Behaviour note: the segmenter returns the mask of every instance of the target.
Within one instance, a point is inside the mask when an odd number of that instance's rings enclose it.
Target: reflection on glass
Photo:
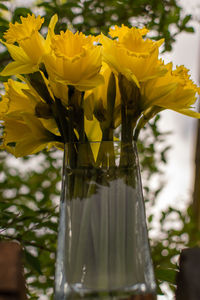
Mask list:
[[[93,299],[100,297],[104,299],[120,299],[129,295],[138,294],[155,293],[155,284],[148,241],[140,175],[136,148],[134,144],[125,145],[112,142],[102,142],[99,147],[105,157],[101,160],[101,164],[92,165],[85,159],[75,168],[71,167],[68,155],[70,148],[66,144],[63,174],[63,181],[60,214],[60,219],[56,274],[55,299],[73,299],[81,297]],[[80,153],[87,150],[82,144]]]

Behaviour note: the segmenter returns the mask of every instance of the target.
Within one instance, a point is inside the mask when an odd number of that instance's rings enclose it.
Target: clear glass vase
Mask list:
[[[147,233],[144,204],[136,144],[115,142],[107,142],[66,144],[63,167],[63,173],[58,240],[55,283],[55,300],[74,299],[82,298],[87,299],[125,299],[135,295],[155,295],[156,287],[153,270]]]

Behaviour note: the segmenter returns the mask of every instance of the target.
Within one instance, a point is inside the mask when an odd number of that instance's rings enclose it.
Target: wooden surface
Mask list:
[[[23,275],[22,256],[21,258],[22,253],[20,245],[16,242],[0,242],[0,300],[22,300],[26,299],[25,292],[26,291],[25,287],[25,283]]]
[[[194,248],[190,248],[182,250],[180,257],[179,268],[179,272],[177,277],[177,281],[176,300],[200,300],[200,248],[196,247]]]
[[[193,210],[194,214],[197,224],[197,229],[200,230],[200,120],[198,120],[198,124],[196,141],[195,166],[195,174],[194,179],[195,177],[194,183],[193,202]],[[199,109],[200,111],[200,108]]]

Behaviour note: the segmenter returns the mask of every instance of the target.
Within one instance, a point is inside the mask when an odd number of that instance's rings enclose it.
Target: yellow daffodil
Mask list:
[[[2,100],[0,103],[0,115],[3,119],[5,115],[17,119],[21,119],[21,115],[25,113],[29,113],[30,114],[35,115],[40,118],[43,125],[45,127],[53,133],[56,134],[58,133],[57,127],[52,115],[45,103],[45,102],[35,90],[31,86],[21,82],[10,79],[4,84],[6,92],[4,96],[3,94]]]
[[[44,127],[39,119],[31,114],[21,114],[22,119],[18,120],[15,118],[10,118],[9,116],[5,116],[4,119],[5,132],[3,138],[3,144],[4,148],[11,152],[17,157],[33,154],[39,152],[47,147],[51,147],[55,142],[55,136],[50,132],[46,129]],[[14,143],[14,147],[9,145]]]
[[[170,109],[178,112],[183,114],[199,118],[200,114],[196,112],[191,110],[191,106],[195,103],[197,99],[196,94],[200,93],[200,89],[193,83],[188,74],[188,70],[183,66],[177,67],[173,72],[171,63],[166,66],[167,72],[164,76],[152,79],[142,84],[141,89],[141,99],[143,110],[149,109],[150,107],[155,106],[159,107],[162,109]]]
[[[33,36],[37,35],[37,34],[41,27],[44,21],[44,18],[40,19],[42,18],[39,16],[37,18],[33,15],[28,14],[28,18],[27,16],[26,18],[21,16],[21,24],[17,22],[15,22],[15,24],[10,23],[9,25],[9,29],[7,31],[4,35],[5,40],[6,38],[7,43],[14,44],[15,42],[20,43],[24,43],[25,40],[28,39]],[[36,41],[38,37],[36,36]],[[39,46],[41,46],[40,43]]]
[[[152,39],[143,39],[143,35],[144,37],[149,31],[147,28],[143,27],[142,29],[136,28],[135,27],[129,28],[126,26],[122,25],[121,27],[115,26],[114,28],[110,28],[109,35],[113,38],[117,38],[120,47],[125,47],[130,56],[143,56],[143,57],[147,56],[151,53],[162,44],[164,40],[160,40],[156,42],[151,40]]]
[[[149,39],[143,39],[143,35],[144,35],[149,31],[145,28],[141,29],[133,28],[129,28],[125,26],[119,27],[115,25],[115,28],[110,30],[110,35],[117,39],[110,39],[107,37],[102,35],[101,42],[103,45],[103,58],[108,65],[118,74],[123,74],[129,80],[134,82],[140,88],[140,83],[160,75],[164,72],[164,70],[158,60],[158,50],[159,46],[163,43],[163,39],[156,42]]]
[[[91,36],[86,36],[83,34],[78,32],[74,34],[69,30],[65,31],[67,32],[62,32],[58,35],[53,35],[51,38],[51,44],[52,52],[44,56],[43,61],[50,77],[50,80],[61,83],[74,86],[80,90],[86,90],[95,87],[103,82],[103,77],[99,73],[102,64],[101,59],[101,47],[95,44],[95,38]]]
[[[7,83],[4,84],[6,92],[4,96],[3,95],[2,100],[0,103],[0,114],[1,116],[5,114],[13,115],[15,117],[19,117],[18,115],[22,112],[30,113],[34,114],[36,104],[38,103],[37,99],[32,97],[32,100],[31,98],[26,96],[25,92],[27,91],[28,93],[29,89],[28,86],[25,84],[21,82],[12,80],[13,79],[9,79]]]
[[[144,37],[149,32],[145,27],[141,29],[115,26],[109,30],[110,39],[102,34],[97,37],[85,35],[79,32],[74,33],[69,30],[55,34],[54,30],[57,19],[56,15],[51,19],[48,29],[47,37],[43,38],[39,31],[44,21],[40,16],[29,15],[25,18],[21,16],[21,23],[10,24],[8,29],[4,36],[5,42],[1,41],[8,49],[14,61],[7,65],[0,75],[16,75],[21,82],[9,79],[5,86],[5,93],[0,102],[0,115],[3,126],[3,148],[17,156],[21,156],[35,153],[47,147],[55,146],[62,149],[64,143],[88,140],[92,142],[113,140],[116,128],[121,125],[121,138],[123,142],[132,141],[133,131],[135,140],[147,121],[163,109],[171,109],[186,115],[200,118],[200,114],[195,112],[191,109],[196,100],[196,95],[200,90],[191,80],[187,69],[181,66],[173,70],[172,64],[165,65],[162,61],[158,59],[159,48],[164,40],[154,41]],[[98,154],[99,146],[94,143],[92,147],[94,160],[102,158]]]
[[[3,138],[3,144],[4,148],[12,153],[16,156],[21,156],[35,153],[45,148],[55,141],[55,134],[58,134],[57,126],[54,119],[44,101],[34,90],[30,88],[27,84],[9,79],[5,86],[6,93],[2,97],[0,104],[0,117],[3,122],[4,129]],[[15,143],[14,147],[10,147],[10,143]]]
[[[7,48],[10,54],[14,61],[8,64],[1,73],[2,76],[7,76],[21,74],[26,74],[34,72],[38,70],[41,61],[44,54],[50,52],[50,44],[49,42],[50,38],[50,34],[48,33],[46,40],[43,37],[39,32],[40,29],[44,20],[41,16],[35,17],[33,13],[32,15],[28,14],[27,18],[21,17],[21,23],[15,22],[15,24],[10,23],[7,31],[4,35],[6,42],[1,41]],[[56,14],[51,20],[49,27],[49,31],[53,31],[57,20]],[[16,42],[19,45],[15,45]]]

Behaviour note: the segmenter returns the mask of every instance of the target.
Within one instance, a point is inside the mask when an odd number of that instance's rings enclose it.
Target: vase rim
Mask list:
[[[64,143],[65,145],[70,144],[89,144],[87,143],[93,144],[108,143],[123,144],[132,144],[136,142],[134,140],[129,142],[125,142],[120,140],[112,140],[114,141],[108,140],[104,140],[92,141],[88,140],[90,141],[76,141],[66,142]]]

